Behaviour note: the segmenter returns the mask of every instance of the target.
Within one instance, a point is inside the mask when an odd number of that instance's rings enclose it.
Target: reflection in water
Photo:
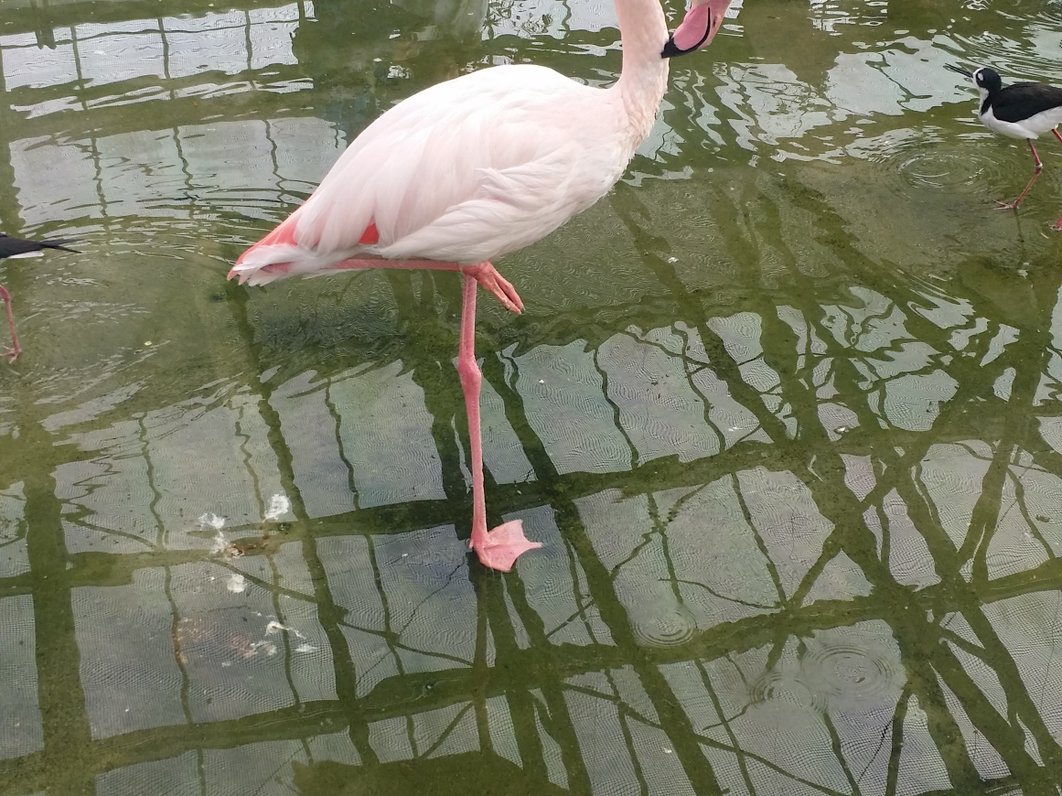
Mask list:
[[[1052,81],[1051,7],[938,9],[931,4],[749,3],[714,44],[717,63],[678,64],[661,123],[614,194],[535,249],[506,259],[530,311],[518,319],[485,312],[484,410],[488,476],[501,519],[520,517],[547,549],[504,578],[471,566],[457,529],[468,527],[466,444],[451,356],[460,290],[446,275],[380,274],[248,294],[223,283],[230,259],[314,185],[349,139],[383,108],[434,80],[501,59],[536,60],[601,83],[619,69],[611,11],[591,5],[379,3],[375,15],[349,15],[347,3],[277,3],[272,7],[167,3],[168,16],[144,18],[138,3],[27,4],[0,8],[3,101],[0,213],[6,231],[83,237],[86,254],[2,271],[20,299],[20,331],[30,355],[0,379],[0,779],[10,793],[158,793],[161,783],[198,793],[408,793],[430,780],[440,792],[893,794],[1058,793],[1062,783],[1059,640],[1062,315],[1050,191],[1016,215],[988,212],[1026,156],[973,126],[967,93],[938,76],[973,41],[994,41],[1035,79]]]

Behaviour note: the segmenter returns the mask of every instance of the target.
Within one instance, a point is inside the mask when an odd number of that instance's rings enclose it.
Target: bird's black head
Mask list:
[[[945,68],[949,70],[965,76],[972,79],[976,86],[989,94],[996,92],[1002,87],[1002,81],[1000,75],[992,69],[987,67],[981,67],[971,72],[957,65],[951,64],[945,64]]]
[[[985,90],[990,94],[999,90],[1002,86],[1002,81],[1000,75],[992,69],[987,67],[982,67],[973,72],[973,79],[978,87]]]

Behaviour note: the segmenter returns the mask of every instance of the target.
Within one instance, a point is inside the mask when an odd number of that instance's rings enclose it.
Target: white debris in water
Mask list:
[[[271,620],[267,625],[265,629],[266,635],[272,635],[281,631],[287,631],[288,628],[276,620]]]
[[[294,649],[295,652],[300,653],[304,653],[313,652],[317,650],[317,648],[307,643],[302,643]]]
[[[291,633],[299,639],[304,639],[306,636],[296,629],[286,626],[275,620],[271,620],[267,625],[265,631],[267,635],[272,635],[278,632],[282,631]]]
[[[225,526],[226,519],[211,512],[203,513],[197,520],[197,525],[204,530],[211,530],[220,531]]]
[[[289,498],[282,494],[274,494],[270,499],[268,507],[264,517],[268,521],[276,521],[289,512],[291,508],[291,502]]]
[[[214,530],[216,534],[210,554],[215,555],[222,552],[227,547],[227,541],[221,531],[226,523],[226,519],[210,512],[206,512],[197,519],[197,524],[200,529],[205,530]]]
[[[246,578],[241,574],[235,573],[229,576],[227,583],[227,588],[229,592],[236,593],[241,593],[245,591],[247,587],[247,583]]]

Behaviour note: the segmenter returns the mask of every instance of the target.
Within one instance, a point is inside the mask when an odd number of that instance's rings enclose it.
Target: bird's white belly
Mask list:
[[[985,126],[997,134],[1020,139],[1032,139],[1050,131],[1062,123],[1062,107],[1056,107],[1040,113],[1019,122],[1009,122],[1000,120],[996,118],[991,108],[979,117]]]

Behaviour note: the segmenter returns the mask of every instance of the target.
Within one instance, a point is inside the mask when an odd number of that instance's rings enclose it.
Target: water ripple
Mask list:
[[[655,612],[649,616],[637,618],[633,624],[633,632],[638,641],[647,646],[670,647],[679,645],[690,639],[697,629],[696,621],[690,610],[678,602],[659,612]]]
[[[1024,10],[1022,22],[1027,37],[1038,42],[1033,48],[1028,40],[1019,41],[1003,36],[986,32],[973,36],[953,35],[957,50],[956,57],[963,64],[972,68],[989,65],[1002,75],[1005,83],[1025,81],[1046,82],[1062,82],[1062,68],[1057,57],[1060,37],[1058,32],[1062,24],[1062,19],[1050,19],[1043,11],[1039,23],[1025,19]]]
[[[802,658],[799,678],[807,687],[820,708],[830,707],[841,710],[861,710],[885,701],[897,682],[902,679],[902,674],[897,672],[885,649],[877,649],[839,641],[812,645]]]
[[[997,149],[984,140],[986,134],[978,132],[945,137],[936,130],[927,135],[908,131],[899,135],[894,134],[860,141],[854,154],[867,160],[879,175],[879,179],[902,197],[915,198],[928,192],[971,194],[981,194],[987,185],[1006,185],[1012,176],[1012,160],[999,156]]]

